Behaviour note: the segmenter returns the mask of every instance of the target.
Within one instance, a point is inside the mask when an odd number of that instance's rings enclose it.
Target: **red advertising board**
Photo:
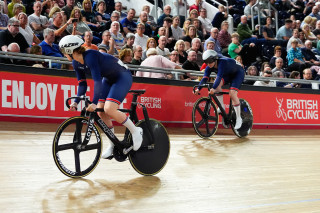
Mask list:
[[[56,119],[60,120],[72,116],[79,115],[79,112],[69,112],[64,103],[65,99],[71,96],[75,96],[77,91],[77,82],[76,78],[32,74],[9,72],[1,72],[0,113],[0,120],[7,120],[11,117],[26,118],[40,118],[42,123],[49,119]],[[320,128],[319,115],[319,108],[320,96],[316,94],[253,91],[241,90],[238,96],[247,100],[250,104],[252,108],[254,116],[254,127],[263,126],[280,126],[285,127],[304,126],[316,128]],[[192,87],[183,86],[163,85],[147,83],[134,83],[131,89],[145,89],[146,93],[137,100],[146,106],[150,117],[154,118],[161,121],[165,124],[175,126],[191,126],[191,114],[193,105],[200,96],[192,95]],[[132,96],[129,93],[121,105],[122,108],[129,108]],[[92,97],[93,91],[93,81],[88,79],[88,96]],[[227,109],[229,101],[227,95],[224,100]],[[207,95],[207,91],[203,90],[201,95]],[[142,117],[142,113],[139,109],[139,117]]]

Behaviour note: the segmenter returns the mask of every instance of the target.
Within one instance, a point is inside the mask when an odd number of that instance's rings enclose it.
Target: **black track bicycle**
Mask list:
[[[241,138],[247,136],[250,132],[252,128],[253,124],[253,117],[252,110],[248,102],[244,99],[240,99],[241,113],[241,117],[243,121],[242,126],[238,129],[234,128],[236,121],[236,116],[235,111],[233,107],[231,97],[229,105],[230,106],[228,114],[224,109],[215,95],[219,94],[230,94],[227,92],[222,92],[213,94],[213,95],[209,94],[208,97],[202,97],[196,101],[193,107],[192,114],[192,119],[193,127],[196,132],[200,137],[204,138],[208,138],[215,134],[218,128],[219,119],[218,108],[220,109],[220,113],[223,118],[223,126],[228,129],[230,125],[235,135]],[[210,84],[204,84],[202,85],[197,85],[193,87],[193,92],[197,88],[207,87],[208,91],[210,91]]]
[[[134,122],[136,126],[143,128],[143,141],[139,150],[133,152],[133,144],[131,135],[128,129],[125,130],[124,137],[122,141],[117,138],[98,115],[98,111],[103,112],[103,109],[99,108],[92,112],[86,111],[86,107],[90,104],[89,98],[84,96],[78,97],[71,97],[66,100],[66,106],[70,109],[69,100],[77,98],[85,102],[85,106],[81,112],[81,116],[76,116],[65,120],[58,128],[54,137],[52,150],[54,160],[59,170],[65,175],[69,177],[76,178],[83,177],[89,174],[95,169],[99,162],[102,148],[102,141],[100,131],[101,129],[106,135],[115,145],[112,158],[120,162],[126,161],[128,157],[133,168],[139,173],[147,176],[156,174],[162,170],[166,164],[170,153],[170,142],[168,134],[164,126],[159,121],[149,118],[146,107],[142,104],[137,102],[138,96],[144,94],[146,90],[131,90],[129,91],[133,96],[130,109],[118,109],[121,111],[129,114],[130,119]],[[136,111],[138,104],[142,107],[144,119],[139,121]]]

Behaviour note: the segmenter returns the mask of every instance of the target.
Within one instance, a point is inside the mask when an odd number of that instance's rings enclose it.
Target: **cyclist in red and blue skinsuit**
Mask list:
[[[211,94],[222,91],[222,85],[230,83],[230,89],[229,93],[231,98],[233,102],[233,106],[235,110],[237,118],[236,120],[235,129],[239,129],[242,124],[242,120],[240,112],[241,111],[240,107],[240,103],[239,99],[237,95],[242,83],[244,79],[245,72],[241,65],[233,59],[227,58],[220,58],[217,53],[213,50],[208,50],[203,53],[203,59],[207,66],[205,69],[204,75],[202,79],[199,84],[199,85],[203,84],[207,82],[212,72],[218,73],[212,87],[209,92]],[[216,95],[216,96],[224,109],[223,95]],[[199,93],[199,89],[196,89],[194,93],[197,94]]]
[[[60,49],[68,59],[73,61],[72,63],[76,72],[79,85],[78,96],[84,95],[87,91],[86,72],[90,72],[94,82],[94,93],[92,103],[87,107],[87,111],[93,111],[97,108],[104,108],[104,112],[98,112],[99,116],[103,119],[107,126],[114,132],[114,130],[111,118],[128,128],[131,133],[133,141],[133,150],[135,151],[139,149],[142,143],[142,137],[143,131],[141,127],[136,127],[126,114],[118,110],[119,106],[126,96],[132,85],[132,75],[127,66],[120,60],[111,55],[94,50],[87,50],[81,45],[84,43],[82,39],[73,35],[69,35],[62,38],[59,44]],[[102,158],[108,158],[112,156],[113,152],[114,144],[110,142],[110,145],[102,155]],[[79,100],[75,100],[75,102],[70,105],[70,110],[75,111]]]

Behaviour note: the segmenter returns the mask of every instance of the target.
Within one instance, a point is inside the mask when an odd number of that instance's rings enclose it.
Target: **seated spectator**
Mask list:
[[[104,0],[99,0],[96,6],[96,10],[95,14],[97,22],[102,24],[103,25],[109,21],[111,17],[110,14],[106,13],[106,5]]]
[[[194,25],[197,30],[197,31],[196,35],[197,34],[199,39],[202,41],[204,41],[204,38],[207,37],[209,37],[209,35],[207,36],[205,29],[202,27],[201,23],[198,18],[194,18],[192,21],[192,25]]]
[[[142,62],[142,51],[143,51],[141,46],[139,45],[135,45],[133,48],[133,58],[131,62],[131,64],[136,65],[140,65]]]
[[[62,16],[63,23],[67,22],[67,20],[65,20],[64,12],[58,7],[56,6],[54,6],[50,11],[48,16],[49,20],[49,27],[51,26],[53,22],[53,18],[52,17],[55,13],[59,13],[60,12]]]
[[[285,78],[285,74],[284,76],[283,72],[279,71],[275,71],[274,73],[273,71],[272,77],[276,78]],[[287,84],[285,82],[281,82],[280,79],[279,80],[279,81],[274,82],[276,83],[276,87],[283,87]]]
[[[66,0],[66,5],[61,8],[63,9],[61,9],[63,13],[64,17],[65,15],[64,20],[66,20],[70,19],[71,15],[72,12],[75,6],[75,0]]]
[[[117,1],[115,4],[115,9],[118,13],[119,11],[120,17],[119,21],[120,19],[120,21],[127,17],[127,14],[123,12],[122,3],[123,2]]]
[[[275,61],[275,65],[276,65],[274,69],[273,67],[272,71],[271,69],[272,73],[279,71],[284,75],[282,76],[286,76],[286,74],[283,68],[283,59],[279,57],[279,59],[278,57]]]
[[[300,74],[298,71],[292,71],[290,74],[289,78],[294,79],[301,79]],[[301,84],[295,83],[290,83],[284,86],[286,88],[300,88],[301,86]]]
[[[15,4],[20,4],[24,7],[23,8],[22,12],[24,12],[26,13],[26,9],[23,5],[22,0],[13,0],[7,5],[8,17],[10,18],[14,17],[15,13],[14,15],[13,10]]]
[[[172,23],[172,18],[168,17],[167,17],[164,19],[163,26],[165,29],[165,35],[167,39],[166,49],[167,48],[170,50],[168,51],[172,51],[176,42],[175,37],[174,39],[171,27]]]
[[[279,28],[279,29],[276,35],[276,39],[280,40],[287,41],[292,37],[292,20],[288,19],[285,20],[285,25]]]
[[[137,26],[138,28],[139,23],[143,24],[144,28],[145,28],[143,34],[147,36],[148,37],[152,36],[152,27],[151,27],[149,23],[148,25],[148,13],[146,11],[142,11],[140,14],[139,19]]]
[[[97,51],[99,50],[98,46],[97,46],[94,44],[92,44],[93,39],[93,35],[92,31],[86,31],[84,35],[84,44],[82,46],[86,48],[86,50],[92,49],[93,50],[97,50]]]
[[[120,22],[118,21],[120,20],[120,13],[117,11],[113,11],[111,15],[111,17],[109,21],[107,21],[103,27],[103,31],[106,30],[110,30],[112,22],[116,21],[120,23],[119,24],[120,26],[120,34],[121,32],[124,36],[124,31],[122,26]]]
[[[257,41],[257,36],[255,35],[253,35],[252,31],[249,26],[247,22],[247,17],[248,16],[245,15],[241,16],[241,21],[238,26],[237,28],[237,32],[239,35],[239,40],[242,45],[252,43],[256,43]]]
[[[317,40],[317,38],[312,32],[310,29],[310,26],[307,24],[305,24],[302,29],[303,33],[304,31],[305,37],[306,40],[315,41]]]
[[[168,17],[172,18],[173,16],[169,13],[171,13],[171,7],[170,5],[166,5],[165,7],[164,5],[164,9],[163,11],[164,13],[158,18],[157,23],[158,26],[163,26],[164,18]]]
[[[43,68],[48,68],[48,63],[46,62],[41,62],[28,60],[27,62],[26,60],[26,65],[29,66]],[[37,45],[32,45],[34,46],[31,46],[30,50],[30,54],[38,55],[42,55],[42,50],[41,46]]]
[[[145,60],[147,58],[146,54],[148,49],[151,48],[156,48],[157,46],[156,40],[153,38],[149,38],[147,41],[146,50],[143,51],[142,56],[142,60]]]
[[[256,61],[257,53],[257,49],[254,43],[246,44],[243,46],[240,44],[239,39],[239,35],[238,33],[234,33],[231,35],[232,41],[228,48],[228,54],[229,54],[231,58],[235,59],[237,55],[240,55],[242,57],[244,66],[250,66],[252,62]]]
[[[257,86],[273,87],[276,87],[276,85],[274,81],[257,81],[252,85]],[[262,77],[272,77],[272,72],[270,71],[266,71],[264,72]]]
[[[42,55],[57,57],[64,57],[62,53],[60,52],[59,47],[58,45],[53,43],[55,39],[54,30],[49,28],[46,28],[43,32],[44,39],[39,45],[42,49]],[[57,63],[52,63],[52,68],[56,68],[59,69],[61,68],[61,64]]]
[[[55,36],[55,40],[54,43],[59,44],[60,41],[64,36],[69,35],[70,35],[68,31],[66,30],[68,26],[68,25],[72,25],[72,20],[74,19],[70,18],[64,25],[63,22],[63,16],[61,12],[56,12],[56,13],[52,15],[53,22],[52,23],[48,28],[53,29],[54,31]],[[73,32],[73,34],[76,34],[74,30]],[[77,28],[72,28],[75,30]]]
[[[260,73],[259,71],[259,76],[263,76],[264,71],[271,71],[272,70],[270,64],[268,62],[264,62],[261,64]]]
[[[228,47],[230,44],[232,42],[230,33],[228,32],[229,24],[227,21],[223,21],[221,25],[221,29],[219,33],[218,34],[218,38],[217,38],[219,42],[222,49],[221,52],[223,55],[227,56],[228,51]]]
[[[278,40],[275,38],[274,31],[272,28],[272,19],[270,16],[266,18],[266,26],[265,24],[262,28],[262,32],[264,39],[266,39],[268,44],[271,45],[283,45],[282,42],[283,44],[282,40]]]
[[[86,31],[90,31],[91,30],[89,26],[83,21],[83,17],[79,8],[75,7],[72,11],[70,17],[73,20],[77,20],[71,24],[68,25],[66,30],[67,30],[69,34],[78,35],[79,35],[83,36]]]
[[[313,76],[312,78],[313,75],[311,70],[307,68],[303,70],[303,80],[313,80]],[[312,87],[312,85],[310,84],[301,84],[300,88],[306,88],[311,89]]]
[[[312,66],[308,63],[306,63],[306,61],[302,53],[300,48],[298,46],[298,41],[295,39],[293,39],[291,43],[292,49],[291,47],[287,53],[288,67],[287,71],[290,72],[296,70],[294,71],[298,70],[302,75],[302,71],[307,68],[311,67]]]
[[[42,10],[42,6],[40,1],[35,1],[33,7],[34,13],[30,15],[29,14],[28,20],[29,24],[33,30],[36,35],[42,37],[43,30],[47,28],[49,26],[49,22],[46,16],[41,15]]]
[[[26,61],[17,59],[9,58],[2,58],[0,61],[2,62],[0,63],[11,64],[20,65],[24,65]],[[20,48],[18,43],[14,42],[8,45],[7,52],[11,52],[20,53]]]
[[[164,36],[160,36],[159,41],[159,43],[157,47],[156,46],[157,54],[158,55],[159,55],[163,56],[167,58],[169,58],[170,54],[170,52],[168,48],[165,48],[167,41],[166,37]]]
[[[207,18],[207,10],[205,8],[201,8],[200,11],[200,17],[199,15],[198,19],[201,23],[201,24],[203,27],[205,31],[205,35],[211,35],[210,34],[211,30],[213,27],[210,19]],[[204,37],[206,38],[208,36]],[[219,28],[221,27],[220,25]]]
[[[133,52],[133,48],[135,40],[135,35],[132,33],[128,33],[126,36],[126,44],[121,48],[124,49],[128,48],[131,49]]]
[[[189,19],[187,19],[183,24],[183,28],[182,26],[183,31],[183,35],[186,36],[188,29],[188,28],[191,24],[191,20]]]
[[[137,33],[133,36],[135,36],[134,43],[133,45],[139,45],[144,49],[142,50],[146,50],[147,44],[147,42],[149,38],[148,36],[144,35],[145,28],[144,24],[140,23],[137,26]]]
[[[82,4],[82,8],[81,12],[83,19],[82,17],[82,21],[88,25],[92,31],[97,32],[101,31],[103,29],[100,29],[101,27],[100,23],[97,20],[96,15],[97,14],[92,11],[92,5],[91,0],[83,0]]]
[[[42,4],[42,12],[41,14],[47,17],[48,17],[49,14],[51,9],[55,6],[59,6],[58,5],[56,2],[57,1],[53,1],[47,0],[45,1],[43,1]]]
[[[199,12],[195,9],[190,9],[189,12],[189,18],[191,21],[192,23],[193,19],[194,19],[198,18],[199,14]]]
[[[174,50],[176,50],[178,53],[179,61],[182,65],[187,59],[187,55],[188,55],[185,50],[185,44],[183,40],[178,40],[175,45]]]
[[[185,43],[185,48],[188,49],[191,47],[191,43],[192,39],[197,38],[198,38],[197,31],[197,30],[194,25],[189,25],[185,36],[183,37],[182,38],[182,39]]]
[[[160,27],[159,26],[157,35],[153,37],[158,45],[158,41],[160,37],[161,36],[166,36],[167,39],[166,32],[166,31],[165,27]]]
[[[34,33],[31,28],[28,24],[28,19],[27,15],[23,12],[22,12],[18,14],[18,19],[20,23],[19,32],[23,35],[27,42],[30,47],[33,43],[38,44],[41,42],[37,36]]]
[[[0,1],[0,30],[6,30],[7,28],[9,18],[8,15],[4,13],[4,11],[5,3],[2,1]]]
[[[133,56],[132,50],[128,48],[124,49],[122,49],[119,53],[119,58],[123,63],[127,64],[131,64],[132,58],[132,54]]]
[[[170,55],[170,61],[171,61],[177,64],[177,65],[181,65],[181,63],[179,61],[179,53],[175,50],[173,50]]]
[[[23,12],[23,10],[24,6],[22,4],[18,3],[16,3],[13,7],[13,12],[12,10],[13,14],[13,17],[17,19],[18,19],[18,17],[19,13]]]
[[[149,48],[147,52],[147,57],[141,64],[141,66],[157,67],[161,68],[176,69],[181,69],[181,66],[178,65],[166,58],[160,55],[157,55],[157,50],[154,48]],[[156,78],[165,79],[172,79],[172,74],[161,73],[151,72],[147,72],[137,71],[135,76],[142,77]]]
[[[194,38],[192,41],[191,48],[186,51],[188,54],[188,56],[190,51],[194,51],[195,52],[197,57],[196,58],[196,62],[199,67],[203,64],[202,56],[202,52],[201,50],[203,49],[202,44],[199,38]]]
[[[130,33],[128,32],[134,33],[136,32],[137,24],[137,23],[133,21],[133,19],[135,16],[136,11],[132,8],[128,11],[127,17],[122,20],[121,19],[121,23],[123,27],[125,34]]]
[[[244,68],[245,68],[243,64],[243,61],[241,56],[239,54],[237,57],[236,55],[235,61],[240,62],[238,64],[242,66]]]
[[[320,64],[320,63],[317,57],[316,58],[316,54],[312,51],[312,42],[309,40],[308,39],[305,43],[305,47],[300,49],[302,50],[301,51],[307,63],[308,62],[309,62],[313,64],[314,65],[319,66]]]
[[[107,30],[105,30],[102,35],[102,42],[101,42],[98,47],[100,52],[100,49],[102,49],[102,52],[105,52],[112,55],[118,55],[118,52],[115,46],[115,42],[113,38],[111,37],[111,33]]]
[[[258,71],[256,67],[257,66],[249,66],[246,72],[248,74],[245,74],[249,76],[253,76],[257,77],[258,75]],[[252,85],[257,81],[253,80],[245,80],[244,79],[243,84],[250,85]]]
[[[299,32],[296,28],[295,30],[294,28],[292,37],[288,40],[287,47],[287,52],[291,47],[291,43],[293,39],[296,39],[298,42],[298,46],[299,48],[303,48],[304,47],[304,43],[299,39]]]
[[[227,20],[228,16],[227,10],[226,10],[225,6],[221,5],[219,5],[218,8],[219,12],[216,13],[212,21],[212,26],[216,28],[220,29],[221,25],[223,21]],[[250,13],[251,15],[251,12]],[[201,13],[200,14],[201,16]]]
[[[116,48],[119,52],[125,44],[125,40],[123,36],[120,32],[120,23],[116,21],[115,21],[113,22],[112,22],[110,30],[111,36],[114,40],[116,45]]]
[[[219,31],[218,28],[212,28],[211,31],[211,36],[205,41],[204,46],[204,50],[206,50],[207,43],[210,41],[213,41],[215,44],[214,50],[219,54],[222,54],[222,49],[219,41],[218,40]]]
[[[146,5],[144,5],[142,9],[142,11],[146,12],[147,14],[147,24],[150,25],[150,26],[153,32],[154,31],[155,31],[157,27],[158,27],[156,22],[153,16],[151,15],[150,14],[150,6]],[[143,24],[143,22],[139,17],[138,22],[142,22]],[[152,35],[145,34],[148,35],[149,37]]]
[[[305,24],[309,24],[310,25],[312,21],[312,17],[310,16],[306,16],[302,22],[300,26],[301,30]]]
[[[10,18],[8,22],[8,27],[6,30],[2,31],[0,31],[0,46],[2,51],[7,51],[8,47],[9,44],[14,43],[18,43],[19,47],[20,47],[20,51],[29,53],[30,49],[29,46],[25,38],[19,31],[19,27],[20,25],[19,20],[18,20],[14,18]]]
[[[193,70],[200,71],[200,69],[197,63],[197,53],[195,51],[191,50],[192,51],[189,51],[187,60],[183,63],[182,68],[186,70]],[[186,73],[182,76],[182,80],[195,80],[198,78],[195,76],[191,76],[190,73]]]
[[[173,22],[171,26],[172,35],[173,37],[176,41],[183,37],[183,32],[182,28],[179,27],[180,23],[180,19],[179,16],[175,16],[172,18]]]
[[[316,36],[319,41],[320,37],[320,20],[318,20],[316,24],[316,28],[312,31],[315,36]]]

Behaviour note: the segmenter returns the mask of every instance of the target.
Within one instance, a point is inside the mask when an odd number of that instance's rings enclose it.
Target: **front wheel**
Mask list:
[[[143,129],[143,141],[140,149],[136,151],[132,151],[129,155],[129,159],[131,164],[136,171],[141,174],[147,176],[154,175],[158,173],[163,169],[167,162],[169,156],[170,150],[170,142],[168,134],[165,128],[159,121],[150,118],[149,123],[149,128],[147,123],[144,119],[135,125]],[[153,136],[150,134],[152,132]]]
[[[207,97],[203,97],[199,99],[198,99],[194,105],[192,112],[192,119],[193,127],[196,132],[200,137],[204,138],[208,138],[212,136],[217,131],[218,125],[218,116],[217,109],[215,105],[211,99]]]
[[[86,132],[88,125],[88,119],[84,117],[72,117],[63,122],[59,127],[54,137],[52,150],[54,160],[59,170],[65,175],[69,177],[76,178],[83,177],[91,173],[95,168],[99,162],[101,153],[102,146],[102,142],[100,134],[96,125],[93,124],[91,136],[89,143],[84,147],[81,146],[82,141],[86,136]]]
[[[235,129],[234,128],[236,121],[236,114],[234,109],[232,105],[231,107],[231,111],[232,109],[231,116],[231,126],[233,131],[239,138],[247,136],[251,131],[253,124],[253,115],[251,107],[247,101],[243,99],[239,99],[240,103],[241,111],[241,117],[243,122],[241,127],[238,129],[237,130]]]

